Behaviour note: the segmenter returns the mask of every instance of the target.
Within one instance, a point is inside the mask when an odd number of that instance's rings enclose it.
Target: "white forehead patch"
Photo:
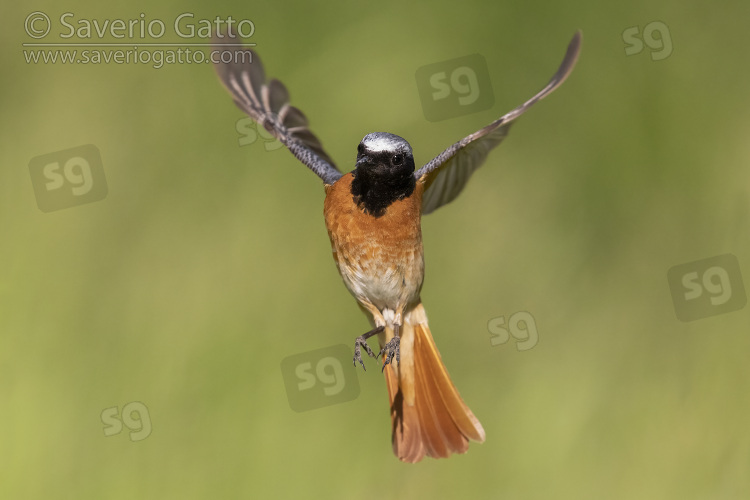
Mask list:
[[[410,148],[407,142],[403,139],[392,134],[378,133],[372,133],[364,137],[362,141],[363,144],[368,151],[376,153],[378,152],[395,151],[409,151]]]
[[[392,151],[398,148],[399,143],[390,138],[386,137],[379,137],[375,138],[366,139],[364,142],[365,147],[370,151],[375,152]]]

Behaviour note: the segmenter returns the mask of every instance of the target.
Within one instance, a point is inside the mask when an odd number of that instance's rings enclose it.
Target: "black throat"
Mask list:
[[[367,213],[377,218],[385,214],[387,209],[393,202],[404,199],[412,194],[416,185],[416,180],[413,173],[405,169],[399,172],[377,173],[358,168],[353,171],[353,178],[351,188],[354,202]]]

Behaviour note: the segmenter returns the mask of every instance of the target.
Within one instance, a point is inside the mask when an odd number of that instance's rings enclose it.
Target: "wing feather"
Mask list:
[[[307,119],[301,111],[289,104],[289,93],[283,83],[276,79],[267,80],[262,62],[252,49],[233,46],[222,47],[221,41],[214,39],[213,50],[231,53],[231,61],[227,63],[216,63],[214,67],[221,81],[230,93],[236,105],[267,130],[283,144],[303,163],[322,179],[327,186],[336,182],[342,175],[333,161],[323,148],[319,140],[309,129]],[[238,40],[229,33],[224,35],[222,39]]]
[[[526,111],[534,104],[548,95],[561,85],[573,70],[580,51],[582,35],[578,30],[569,43],[565,57],[558,70],[546,86],[528,101],[483,128],[452,145],[414,173],[417,180],[425,184],[421,211],[425,215],[454,200],[462,190],[473,173],[483,164],[491,150],[498,146],[507,135],[512,122]]]

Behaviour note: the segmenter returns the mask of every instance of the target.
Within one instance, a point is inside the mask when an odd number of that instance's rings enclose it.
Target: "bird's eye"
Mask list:
[[[401,154],[397,154],[392,157],[392,163],[394,166],[398,166],[402,165],[404,160],[404,156]]]
[[[364,147],[362,143],[360,143],[357,148],[357,149],[358,154],[363,154],[364,152]]]

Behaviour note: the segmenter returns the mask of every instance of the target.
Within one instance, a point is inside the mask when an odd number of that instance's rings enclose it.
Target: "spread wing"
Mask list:
[[[570,42],[564,59],[556,73],[545,87],[525,103],[478,131],[452,145],[428,163],[415,172],[416,180],[425,184],[422,206],[423,215],[431,212],[455,199],[464,187],[472,173],[483,164],[491,150],[500,144],[507,134],[512,122],[538,101],[544,98],[562,84],[572,71],[576,63],[580,50],[582,34],[578,30]]]
[[[215,63],[214,67],[222,83],[230,93],[236,105],[267,130],[283,144],[303,163],[322,179],[326,185],[332,184],[342,176],[316,136],[309,130],[307,118],[299,109],[289,104],[289,94],[286,88],[279,80],[273,79],[267,81],[261,60],[253,50],[246,48],[223,46],[219,39],[214,38],[212,48],[221,60],[232,60],[227,63]],[[238,37],[227,34],[222,39],[236,41]]]

